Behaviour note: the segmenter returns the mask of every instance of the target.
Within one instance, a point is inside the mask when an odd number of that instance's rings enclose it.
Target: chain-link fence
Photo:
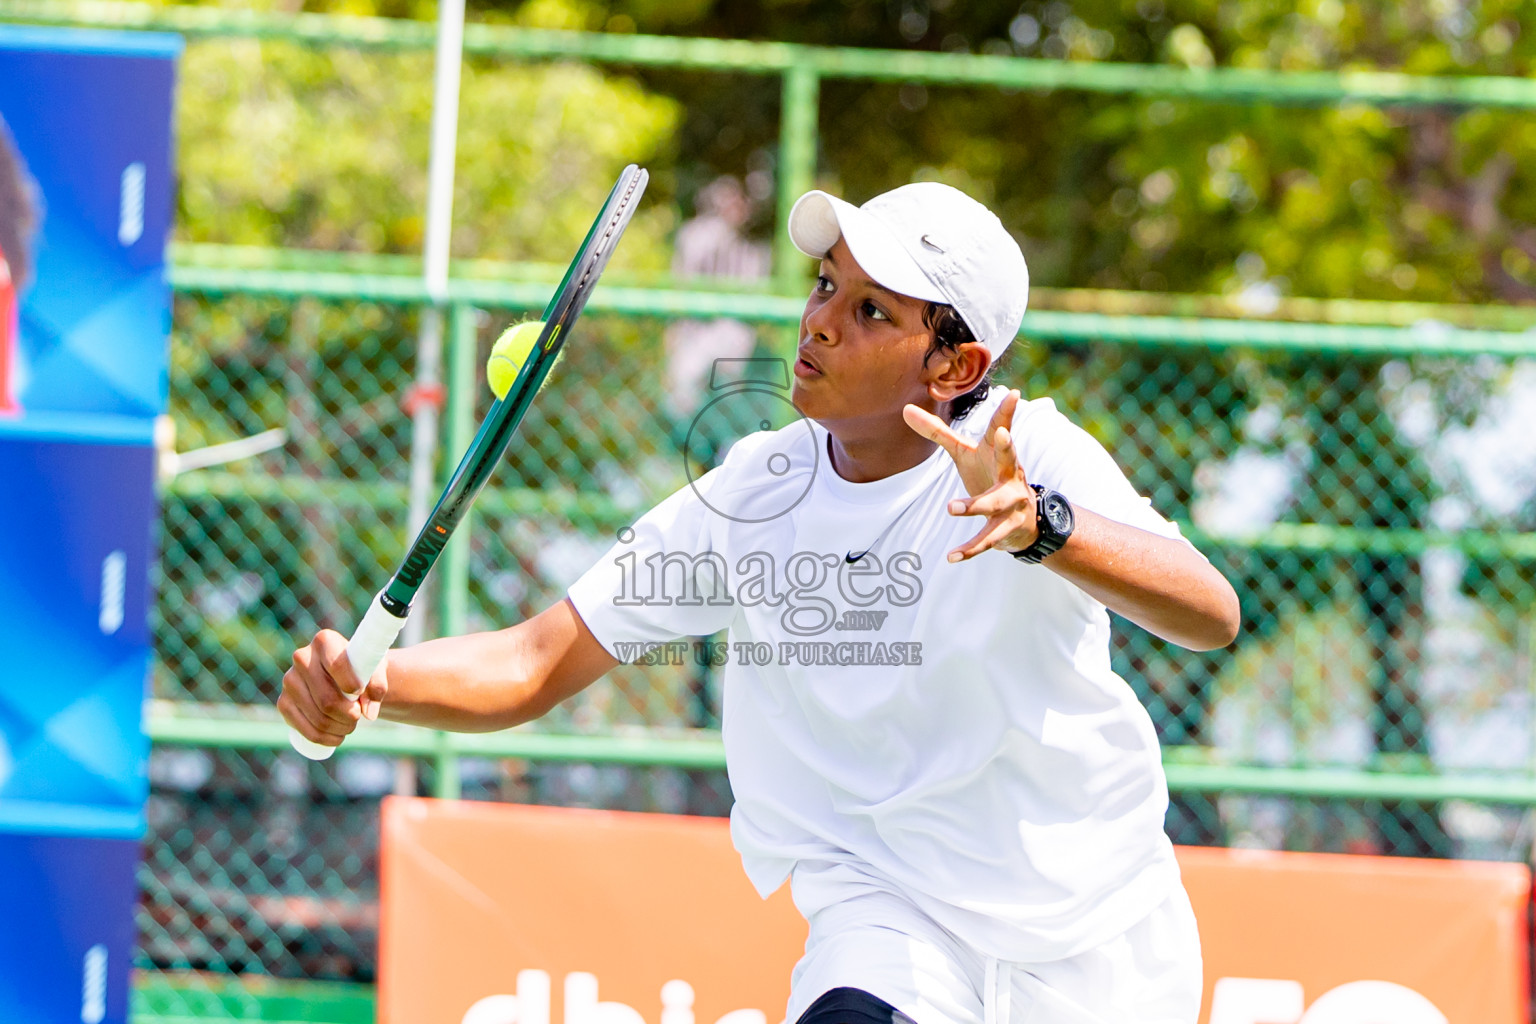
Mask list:
[[[1117,622],[1116,665],[1147,703],[1167,750],[1175,797],[1167,826],[1177,842],[1519,860],[1531,850],[1527,799],[1420,798],[1409,781],[1497,773],[1528,779],[1536,757],[1536,590],[1530,527],[1536,514],[1536,440],[1522,418],[1536,396],[1536,358],[1518,356],[1518,336],[1365,331],[1292,325],[1256,344],[1235,344],[1219,321],[1115,321],[1036,316],[999,376],[1032,396],[1048,395],[1111,450],[1138,488],[1195,537],[1241,593],[1244,631],[1232,650],[1192,655]],[[323,624],[348,628],[403,551],[415,308],[405,304],[185,292],[176,302],[171,407],[181,449],[284,428],[288,443],[255,459],[175,477],[165,487],[154,690],[163,716],[267,715],[291,648]],[[501,756],[403,757],[366,749],[312,765],[278,744],[156,746],[140,922],[140,965],[162,972],[215,971],[295,978],[372,980],[376,921],[377,800],[393,791],[456,792],[466,798],[724,815],[731,800],[719,763],[649,764]],[[711,396],[668,393],[667,317],[605,312],[599,297],[519,432],[509,456],[475,510],[462,569],[440,574],[427,634],[510,625],[547,606],[612,543],[615,532],[741,434],[773,421],[773,408],[742,405],[701,445],[693,416]],[[620,669],[533,727],[556,736],[695,739],[718,726],[715,670],[685,664]],[[482,371],[491,338],[522,310],[455,307],[447,422],[474,423],[490,401]],[[769,361],[789,344],[788,309],[756,321],[757,355]],[[1261,767],[1265,785],[1225,784],[1210,771]],[[1334,772],[1325,785],[1286,782],[1296,770]],[[1349,788],[1366,771],[1386,789]]]

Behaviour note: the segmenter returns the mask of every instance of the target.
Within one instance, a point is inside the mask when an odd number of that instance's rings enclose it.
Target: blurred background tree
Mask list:
[[[948,180],[993,206],[1024,243],[1036,285],[1238,294],[1259,313],[1285,295],[1472,302],[1536,299],[1536,124],[1514,112],[1273,106],[827,81],[822,88],[821,183],[859,199],[913,179]],[[959,51],[1081,61],[1130,61],[1293,70],[1371,68],[1433,74],[1525,74],[1536,51],[1536,10],[1509,0],[1340,3],[1136,1],[776,0],[512,0],[472,5],[471,19],[558,28],[782,40],[815,44]],[[248,42],[201,42],[188,49],[181,100],[182,240],[400,253],[420,250],[430,108],[431,55],[346,54]],[[616,164],[635,158],[657,171],[657,197],[680,199],[684,215],[696,189],[724,172],[742,177],[760,200],[771,197],[779,94],[762,79],[662,70],[615,73],[580,65],[469,61],[464,80],[454,250],[457,256],[499,259],[546,258],[550,242],[568,235]],[[418,0],[317,0],[305,9],[430,19],[436,5]],[[656,241],[674,226],[653,202],[648,232]],[[772,206],[760,203],[755,228],[766,237]]]
[[[432,53],[395,54],[307,48],[283,43],[237,40],[200,42],[188,47],[181,69],[178,112],[178,165],[181,177],[176,235],[178,241],[374,253],[419,254],[423,245],[433,82]],[[591,213],[622,166],[633,161],[666,169],[673,162],[681,105],[629,78],[576,62],[530,65],[470,59],[463,70],[455,191],[454,255],[490,259],[558,262],[589,225]],[[674,226],[665,173],[653,190],[664,201],[650,203],[638,216],[620,260],[631,267],[664,268],[669,259],[663,242]],[[547,27],[569,27],[579,23],[558,3],[544,3],[535,21]],[[351,3],[347,14],[385,14],[393,4]]]
[[[1008,96],[995,91],[824,82],[822,171],[828,184],[861,198],[915,178],[936,178],[975,191],[1024,239],[1036,282],[1043,285],[1248,293],[1258,305],[1273,295],[1512,302],[1536,297],[1536,201],[1532,195],[1536,126],[1513,112],[1397,111],[1356,106],[1309,108],[1105,97],[1070,92]],[[1291,70],[1373,68],[1424,74],[1526,74],[1536,49],[1536,11],[1514,2],[1220,3],[1210,0],[1103,0],[958,3],[953,0],[723,3],[616,0],[592,7],[591,27],[783,40],[819,44],[943,50],[1081,61],[1124,61]],[[677,75],[647,74],[646,79],[687,103],[681,152],[710,166],[685,171],[688,182],[721,171],[748,173],[771,160],[776,96],[769,90],[721,89]]]

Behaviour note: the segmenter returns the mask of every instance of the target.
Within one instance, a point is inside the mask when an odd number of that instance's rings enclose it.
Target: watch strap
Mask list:
[[[1038,564],[1065,545],[1071,534],[1071,527],[1064,533],[1058,531],[1050,522],[1044,508],[1049,497],[1062,497],[1055,492],[1037,484],[1030,485],[1036,494],[1036,515],[1037,535],[1034,541],[1026,548],[1012,553],[1014,558],[1027,564]]]

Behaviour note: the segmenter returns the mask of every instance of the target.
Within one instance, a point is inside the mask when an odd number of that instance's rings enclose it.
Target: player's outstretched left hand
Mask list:
[[[1016,552],[1029,546],[1036,538],[1036,497],[1017,460],[1010,429],[1020,396],[1019,391],[1011,389],[996,411],[978,443],[958,436],[944,421],[918,406],[909,404],[903,409],[904,420],[915,432],[941,446],[951,457],[971,498],[951,500],[947,511],[956,516],[986,516],[986,522],[974,537],[947,555],[950,562],[960,562],[992,548]]]

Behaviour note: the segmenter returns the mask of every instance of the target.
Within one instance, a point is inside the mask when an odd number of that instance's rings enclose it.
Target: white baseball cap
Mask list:
[[[926,301],[952,305],[995,362],[1017,334],[1028,300],[1028,270],[1020,247],[990,210],[958,189],[942,184],[927,182],[906,185],[874,197],[860,207],[815,189],[800,197],[789,214],[788,230],[794,246],[809,257],[822,258],[843,237],[854,259],[871,279],[892,291]]]

